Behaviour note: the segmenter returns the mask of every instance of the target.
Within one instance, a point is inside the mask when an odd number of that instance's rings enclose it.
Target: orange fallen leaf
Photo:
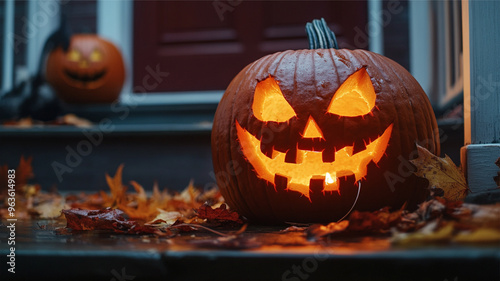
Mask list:
[[[469,191],[465,178],[462,172],[447,155],[443,158],[438,157],[419,145],[417,145],[418,153],[418,158],[409,161],[417,167],[417,171],[415,173],[417,176],[425,178],[429,181],[430,187],[441,188],[444,192],[444,197],[449,200],[454,201],[463,200]]]
[[[126,193],[127,187],[122,184],[122,171],[124,166],[122,163],[118,168],[114,176],[113,177],[109,176],[106,172],[106,180],[108,185],[110,189],[112,199],[111,206],[112,207],[116,206],[125,201],[126,201]]]

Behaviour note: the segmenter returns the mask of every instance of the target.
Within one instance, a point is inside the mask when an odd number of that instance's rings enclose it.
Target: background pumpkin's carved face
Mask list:
[[[262,142],[246,130],[236,121],[237,135],[244,155],[250,163],[259,177],[275,185],[275,175],[287,178],[287,189],[298,192],[308,198],[310,191],[309,187],[311,179],[320,179],[323,183],[323,192],[334,191],[340,193],[339,184],[339,177],[354,175],[357,182],[367,175],[367,167],[370,162],[378,163],[384,154],[389,142],[392,131],[392,124],[387,127],[380,136],[372,140],[368,139],[363,139],[366,149],[353,153],[354,146],[335,147],[325,151],[332,153],[334,161],[328,162],[323,161],[324,148],[296,149],[295,161],[291,163],[286,163],[286,152],[280,152],[273,148],[270,157],[261,151]],[[361,68],[349,77],[338,89],[333,96],[326,113],[332,116],[336,115],[346,118],[366,115],[372,112],[376,103],[376,95],[370,79],[365,69]],[[286,122],[297,116],[291,105],[287,102],[282,93],[277,82],[272,76],[257,84],[252,105],[252,110],[255,117],[262,122]],[[324,141],[328,144],[320,127],[311,115],[309,116],[299,142],[303,140],[313,140]]]
[[[399,209],[405,202],[409,206],[415,205],[428,196],[424,185],[419,185],[415,176],[401,173],[401,165],[410,158],[411,152],[416,149],[415,143],[420,142],[433,153],[439,154],[439,139],[434,113],[425,93],[414,78],[401,66],[383,56],[362,50],[317,49],[280,52],[264,57],[247,66],[232,80],[217,108],[212,131],[212,147],[213,163],[220,190],[227,203],[247,218],[262,222],[326,222],[338,220],[349,211],[357,195],[356,180],[363,183],[355,209],[360,210],[375,210],[388,205]]]
[[[108,57],[106,53],[96,41],[85,41],[80,44],[73,46],[69,49],[66,55],[66,60],[63,61],[64,78],[68,84],[78,88],[91,89],[95,89],[104,83],[109,66],[107,61]]]
[[[116,47],[111,43],[95,35],[89,34],[81,34],[72,36],[69,48],[65,53],[61,47],[51,52],[47,61],[47,79],[59,96],[68,103],[92,103],[113,102],[118,97],[125,78],[124,64],[120,53]]]

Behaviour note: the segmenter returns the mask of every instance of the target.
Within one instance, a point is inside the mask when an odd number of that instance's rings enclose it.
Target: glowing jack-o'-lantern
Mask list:
[[[122,57],[118,49],[110,42],[96,35],[90,34],[78,34],[72,36],[69,48],[66,52],[60,47],[51,52],[47,60],[46,74],[47,80],[61,99],[69,103],[110,103],[114,101],[118,98],[125,79],[125,71]]]
[[[295,163],[288,163],[284,160],[287,154],[273,149],[271,158],[264,154],[261,150],[261,143],[256,137],[240,126],[236,119],[237,134],[244,155],[253,167],[258,177],[264,179],[274,185],[275,175],[281,175],[288,179],[288,190],[296,191],[309,198],[309,183],[312,178],[318,178],[323,179],[323,192],[332,191],[340,192],[338,178],[345,176],[354,175],[357,182],[366,176],[368,163],[372,161],[377,164],[384,154],[392,132],[392,124],[387,127],[382,135],[371,141],[365,142],[366,149],[353,154],[353,146],[347,146],[340,148],[334,152],[334,162],[323,162],[323,150],[307,149],[309,150],[297,149]],[[362,68],[347,78],[333,96],[331,103],[328,107],[327,112],[338,116],[349,117],[362,116],[370,113],[375,106],[376,95],[366,70]],[[297,116],[292,108],[285,99],[276,81],[272,76],[257,84],[255,92],[252,110],[257,119],[264,122],[285,122]],[[312,139],[325,140],[324,135],[316,122],[310,114],[302,135],[302,139]]]
[[[266,56],[247,66],[230,83],[217,109],[212,132],[212,148],[214,169],[221,192],[228,204],[249,219],[264,222],[309,222],[334,221],[343,217],[358,199],[355,208],[359,210],[374,210],[385,206],[400,207],[404,202],[414,204],[426,198],[426,189],[418,184],[416,178],[408,169],[407,163],[418,142],[439,155],[439,142],[435,117],[426,95],[415,79],[402,67],[388,58],[363,50],[330,49],[287,51]],[[362,190],[356,187],[362,182]]]

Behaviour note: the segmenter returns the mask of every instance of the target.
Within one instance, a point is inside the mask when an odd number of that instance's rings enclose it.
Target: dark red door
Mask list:
[[[305,29],[305,23],[317,18],[324,17],[337,36],[341,47],[354,45],[355,27],[364,28],[367,22],[367,3],[362,1],[230,1],[215,0],[213,1],[134,1],[134,86],[141,86],[144,79],[153,68],[169,74],[165,81],[157,84],[150,92],[221,90],[225,89],[231,80],[243,67],[264,55],[289,49],[303,49],[308,47]]]

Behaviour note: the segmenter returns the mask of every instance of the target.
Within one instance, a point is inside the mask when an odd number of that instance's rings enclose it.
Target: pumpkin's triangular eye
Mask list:
[[[97,49],[94,49],[89,56],[89,60],[93,62],[99,62],[101,61],[103,56],[102,52]]]
[[[66,55],[67,59],[68,60],[74,62],[78,62],[81,58],[81,53],[76,49],[70,49]]]
[[[376,95],[372,83],[368,74],[364,68],[362,68],[351,75],[350,75],[336,91],[328,108],[327,112],[343,116],[350,117],[361,116],[370,113],[375,105]]]
[[[268,122],[272,121],[277,122],[284,122],[297,115],[296,113],[284,97],[278,85],[278,82],[271,76],[262,81],[258,82],[255,90],[252,108],[255,117],[259,120],[264,122]]]

